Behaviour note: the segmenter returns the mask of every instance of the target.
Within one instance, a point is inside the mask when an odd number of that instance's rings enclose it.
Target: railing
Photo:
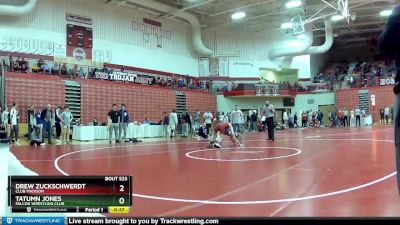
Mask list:
[[[3,64],[5,67],[6,71],[50,75],[59,76],[65,79],[88,79],[107,80],[128,83],[132,83],[150,85],[178,90],[190,90],[204,92],[209,92],[211,84],[206,81],[201,81],[197,78],[188,76],[166,76],[141,72],[125,70],[123,66],[119,69],[106,67],[100,68],[92,66],[63,63],[59,63],[50,61],[44,61],[38,66],[38,60],[28,60],[21,64],[24,66],[16,66],[10,62],[6,63],[2,57]]]

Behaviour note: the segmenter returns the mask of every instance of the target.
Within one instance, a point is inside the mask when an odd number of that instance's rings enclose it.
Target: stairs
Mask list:
[[[75,81],[71,81],[67,80],[69,81],[65,81],[65,105],[68,106],[74,118],[74,119],[81,118],[81,84]]]
[[[184,93],[180,92],[176,92],[176,108],[177,114],[182,114],[186,109],[186,95]]]
[[[359,108],[361,111],[363,108],[368,116],[370,113],[370,106],[369,91],[367,90],[359,90],[358,96],[359,100]]]

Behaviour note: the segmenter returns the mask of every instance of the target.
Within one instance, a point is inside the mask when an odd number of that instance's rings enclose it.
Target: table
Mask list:
[[[107,126],[73,126],[73,132],[72,139],[75,140],[83,141],[104,140],[109,140],[109,131]],[[139,125],[141,126],[130,124],[127,129],[127,138],[144,138],[165,137],[165,132],[163,125]]]

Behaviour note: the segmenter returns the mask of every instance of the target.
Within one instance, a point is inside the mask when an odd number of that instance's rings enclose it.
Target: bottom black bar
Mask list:
[[[108,217],[101,218],[93,217],[89,218],[69,217],[66,224],[71,225],[79,225],[83,224],[88,225],[94,224],[121,225],[137,225],[141,224],[152,225],[162,225],[166,224],[183,225],[255,225],[259,224],[262,225],[319,225],[317,224],[326,225],[347,225],[345,224],[354,225],[360,224],[365,225],[366,221],[368,224],[385,225],[398,225],[400,222],[400,218],[323,218],[297,218],[293,217],[287,218],[193,218],[140,218],[122,217],[116,218]]]

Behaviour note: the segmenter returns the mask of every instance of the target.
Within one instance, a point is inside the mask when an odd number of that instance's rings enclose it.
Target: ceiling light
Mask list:
[[[231,18],[235,20],[244,18],[246,15],[246,13],[244,12],[237,12],[233,14],[232,14]]]
[[[304,40],[305,39],[305,35],[303,34],[298,35],[296,36],[298,40],[299,39]]]
[[[292,29],[293,24],[289,22],[285,22],[287,23],[283,23],[281,26],[282,29]]]
[[[379,16],[385,17],[390,16],[392,14],[392,10],[384,10],[379,13],[381,15]]]
[[[331,20],[334,21],[338,21],[343,19],[345,18],[341,15],[335,15],[331,17]]]
[[[287,8],[293,8],[298,7],[302,5],[302,2],[299,0],[291,0],[289,1],[285,4]]]
[[[290,47],[297,47],[301,46],[301,43],[298,41],[295,40],[291,40],[287,42],[287,45]]]

